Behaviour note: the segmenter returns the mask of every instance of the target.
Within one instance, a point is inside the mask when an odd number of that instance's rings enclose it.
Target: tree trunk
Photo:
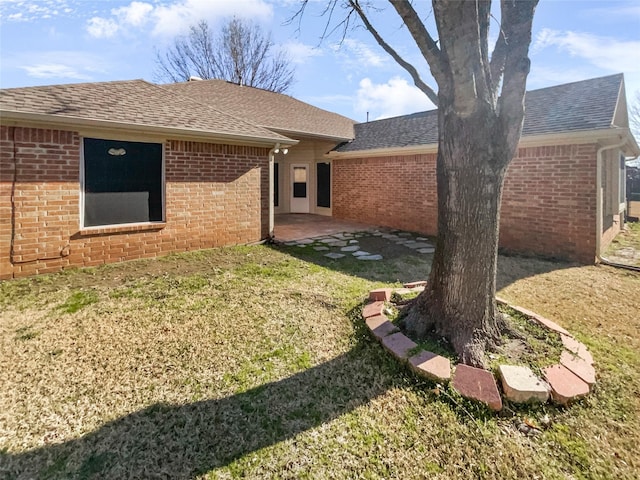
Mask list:
[[[516,148],[509,143],[494,112],[479,109],[468,116],[462,116],[440,103],[440,132],[455,132],[455,135],[441,135],[437,160],[438,232],[435,256],[427,287],[413,304],[406,319],[406,325],[417,337],[423,337],[432,330],[438,335],[448,338],[462,363],[483,367],[485,348],[494,346],[499,342],[501,323],[497,317],[495,300],[497,253],[499,229],[499,211],[505,171]]]

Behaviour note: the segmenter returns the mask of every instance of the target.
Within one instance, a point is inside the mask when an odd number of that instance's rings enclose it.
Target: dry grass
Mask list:
[[[535,409],[509,408],[501,418],[417,378],[388,358],[363,327],[358,312],[366,291],[382,283],[426,277],[428,260],[400,256],[385,262],[335,262],[293,248],[280,251],[264,247],[216,250],[0,283],[0,475],[9,478],[437,478],[636,478],[640,465],[635,452],[640,440],[640,299],[640,274],[603,267],[585,267],[501,256],[500,296],[559,321],[591,348],[601,375],[595,395],[567,410],[545,407]],[[552,425],[534,438],[520,433],[515,426],[525,417],[537,422],[547,413]]]
[[[627,223],[625,231],[621,232],[612,242],[608,248],[605,257],[613,262],[640,267],[640,221],[633,223]]]

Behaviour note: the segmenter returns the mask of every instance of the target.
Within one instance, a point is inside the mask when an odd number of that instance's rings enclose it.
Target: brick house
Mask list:
[[[295,127],[283,134],[229,114],[171,90],[141,80],[7,89],[1,91],[0,122],[0,279],[57,271],[70,266],[87,266],[219,246],[259,242],[272,232],[273,205],[271,201],[270,162],[294,145],[300,145],[302,150],[326,150],[353,136],[352,121],[279,94],[279,107],[296,111],[300,122],[305,116],[316,121],[305,125],[307,137],[295,140]]]
[[[257,242],[273,234],[274,213],[312,213],[432,234],[436,231],[435,162],[437,145],[436,116],[434,111],[360,124],[284,95],[217,80],[198,81],[160,86],[138,80],[7,89],[0,91],[0,279],[56,271],[72,266],[87,266],[219,246]],[[527,93],[527,116],[520,148],[507,175],[501,215],[501,245],[510,250],[591,262],[620,229],[625,155],[638,156],[640,149],[629,132],[622,74],[534,91]]]
[[[505,250],[592,263],[619,232],[624,219],[625,201],[625,156],[638,157],[640,149],[630,132],[623,76],[619,74],[526,92],[526,116],[518,151],[507,172],[501,208],[500,245]],[[355,125],[355,139],[337,147],[328,155],[333,163],[333,216],[433,235],[437,229],[436,165],[437,143],[437,111],[424,112]]]

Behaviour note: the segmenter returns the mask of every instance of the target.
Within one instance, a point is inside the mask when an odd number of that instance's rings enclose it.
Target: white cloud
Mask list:
[[[257,21],[267,21],[273,16],[273,6],[265,0],[236,0],[232,1],[190,0],[173,0],[175,1],[159,4],[154,4],[146,2],[134,1],[123,7],[115,8],[110,11],[111,16],[94,17],[89,20],[86,28],[89,34],[97,38],[108,38],[120,34],[130,34],[149,24],[153,35],[164,37],[173,37],[186,31],[188,27],[203,19],[212,22],[235,15],[241,17]]]
[[[546,48],[555,47],[562,52],[567,52],[570,56],[581,58],[598,67],[612,72],[631,71],[640,71],[640,40],[625,41],[609,37],[599,36],[584,32],[560,31],[545,28],[537,34],[532,50],[533,54],[539,53]]]
[[[48,19],[54,17],[59,16],[61,12],[67,14],[73,11],[68,5],[66,1],[62,0],[34,0],[30,1],[22,0],[0,0],[0,18],[5,21],[27,22],[42,19]]]
[[[91,80],[90,76],[79,71],[73,67],[67,65],[54,63],[43,63],[45,64],[26,65],[22,67],[27,73],[29,76],[37,78],[55,78],[81,80]]]
[[[110,38],[114,36],[119,31],[120,27],[115,20],[98,17],[92,17],[88,22],[87,29],[88,33],[93,37],[98,38]]]
[[[355,39],[345,38],[341,44],[336,44],[332,45],[333,50],[345,60],[349,63],[363,67],[381,67],[385,65],[388,60],[387,56],[375,51],[368,45]]]
[[[265,0],[245,0],[223,1],[199,0],[179,0],[172,3],[156,6],[153,12],[154,22],[153,35],[172,37],[185,31],[191,25],[202,19],[215,22],[220,19],[234,15],[260,22],[271,19],[273,15],[273,6]]]
[[[365,78],[360,81],[359,88],[356,95],[356,103],[355,108],[360,114],[370,112],[371,119],[379,119],[408,114],[435,108],[423,92],[416,87],[407,83],[405,79],[398,77],[394,77],[385,83],[379,84],[374,84],[369,78]]]
[[[300,64],[307,63],[311,57],[323,56],[323,52],[320,48],[307,45],[297,41],[291,41],[283,45],[282,44],[282,49],[287,52],[293,63]]]
[[[44,52],[26,52],[18,57],[14,56],[9,58],[4,62],[8,68],[17,68],[26,71],[29,76],[36,78],[48,78],[52,81],[65,80],[92,80],[97,73],[103,73],[109,70],[110,66],[106,60],[101,56],[97,56],[77,51],[46,51]],[[29,62],[25,63],[26,58]]]
[[[153,10],[154,6],[148,3],[134,1],[130,5],[112,10],[112,13],[122,21],[128,25],[135,26],[141,26],[149,19],[148,16]]]

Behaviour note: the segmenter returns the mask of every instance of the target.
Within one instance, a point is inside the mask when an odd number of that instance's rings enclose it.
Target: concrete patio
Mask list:
[[[275,217],[275,223],[274,230],[275,240],[279,242],[286,242],[335,234],[348,232],[367,231],[373,230],[377,227],[370,225],[338,219],[326,216],[309,214],[277,214]]]

